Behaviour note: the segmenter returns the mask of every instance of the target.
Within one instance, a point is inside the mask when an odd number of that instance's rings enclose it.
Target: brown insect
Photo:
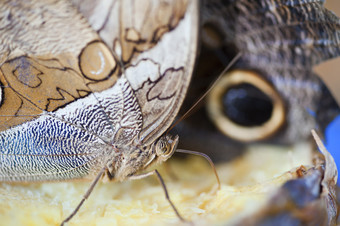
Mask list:
[[[51,1],[17,1],[1,1],[0,6],[0,81],[1,85],[0,128],[0,180],[12,182],[26,181],[50,181],[83,178],[92,179],[93,183],[76,209],[63,223],[68,221],[78,210],[98,181],[103,177],[119,181],[142,178],[155,174],[162,180],[157,170],[143,174],[139,172],[153,163],[160,163],[167,160],[175,151],[178,141],[178,136],[162,135],[172,122],[180,108],[190,80],[196,55],[198,20],[198,1],[118,1]],[[181,217],[166,195],[179,217]]]

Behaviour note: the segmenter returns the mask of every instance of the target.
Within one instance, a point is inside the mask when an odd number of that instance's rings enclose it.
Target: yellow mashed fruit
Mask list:
[[[184,159],[172,158],[162,165],[155,166],[160,172],[165,182],[171,199],[182,216],[196,225],[208,225],[231,224],[239,219],[252,213],[265,204],[271,194],[286,181],[296,177],[296,168],[302,165],[307,167],[312,164],[311,146],[307,144],[298,144],[288,150],[271,146],[254,146],[249,148],[244,155],[230,162],[217,164],[217,171],[221,180],[221,188],[219,189],[213,172],[207,161],[200,157],[190,156]],[[66,225],[165,225],[186,225],[178,219],[166,198],[161,185],[154,175],[140,180],[119,182],[99,182],[88,199],[73,219]],[[91,181],[67,181],[63,182],[53,182],[18,184],[0,183],[0,225],[59,225],[75,208],[89,187]]]

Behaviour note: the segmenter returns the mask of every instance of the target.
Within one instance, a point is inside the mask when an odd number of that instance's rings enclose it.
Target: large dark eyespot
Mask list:
[[[226,90],[222,97],[223,110],[225,115],[232,121],[242,126],[260,126],[270,119],[272,112],[273,108],[273,104],[271,99],[264,93],[256,87],[251,84],[247,83],[241,83],[241,84],[233,86]]]
[[[207,105],[208,115],[218,129],[226,135],[234,139],[242,141],[254,141],[264,139],[274,134],[282,125],[285,119],[285,111],[283,102],[280,96],[272,85],[267,81],[254,72],[248,71],[237,70],[225,74],[209,94]]]

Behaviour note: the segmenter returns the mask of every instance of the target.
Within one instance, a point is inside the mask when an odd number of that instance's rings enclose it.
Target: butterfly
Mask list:
[[[118,1],[79,1],[75,0],[71,1],[1,1],[0,6],[0,79],[1,87],[0,126],[0,181],[50,181],[83,178],[92,179],[104,176],[114,180],[121,181],[134,176],[153,163],[165,161],[173,154],[178,142],[178,138],[167,135],[162,136],[174,119],[180,107],[189,85],[196,53],[198,24],[197,1]]]
[[[203,108],[194,116],[189,117],[180,129],[183,147],[208,152],[203,147],[209,147],[209,151],[225,149],[229,152],[233,147],[238,150],[242,148],[242,143],[261,141],[273,142],[283,144],[290,144],[309,139],[311,128],[318,128],[322,131],[340,112],[338,105],[325,85],[313,70],[314,66],[328,59],[340,56],[340,19],[333,13],[325,8],[322,1],[301,0],[297,1],[266,0],[252,1],[245,0],[235,1],[214,1],[203,1],[202,8],[202,40],[203,46],[197,63],[198,67],[194,76],[193,84],[185,104],[190,106],[200,94],[223,69],[236,53],[242,52],[242,56],[230,72],[223,74],[206,99],[206,112]],[[195,141],[191,141],[189,137],[195,137]],[[204,123],[196,124],[197,119]]]

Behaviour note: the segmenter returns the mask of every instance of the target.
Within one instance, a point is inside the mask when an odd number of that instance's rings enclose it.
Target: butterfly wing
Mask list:
[[[340,112],[336,103],[319,77],[313,72],[312,67],[321,62],[340,55],[340,22],[339,18],[323,6],[323,1],[312,1],[304,0],[291,2],[278,0],[273,2],[267,1],[259,1],[255,2],[245,1],[230,2],[225,12],[235,19],[236,23],[228,23],[224,28],[231,34],[230,38],[234,43],[236,48],[245,53],[238,67],[258,71],[275,87],[286,104],[286,122],[278,140],[282,142],[295,142],[310,136],[310,129],[320,126],[320,112],[334,112],[327,117],[329,122]],[[320,109],[320,102],[329,102],[327,109]],[[249,15],[245,18],[241,15]],[[317,116],[313,117],[313,111]],[[323,120],[323,125],[327,120]]]
[[[157,9],[143,11],[139,14],[134,2],[127,6],[125,1],[109,1],[109,8],[101,7],[104,2],[98,2],[100,9],[94,8],[96,13],[80,14],[77,2],[62,1],[28,2],[14,1],[10,3],[0,3],[0,11],[4,23],[2,35],[0,79],[2,91],[0,112],[1,132],[0,179],[13,181],[22,180],[48,180],[78,178],[93,175],[106,163],[107,159],[119,154],[119,150],[112,148],[121,145],[130,145],[155,122],[158,130],[147,133],[154,135],[153,139],[159,136],[171,122],[179,108],[189,82],[195,53],[196,44],[191,43],[186,49],[183,56],[167,57],[167,65],[161,66],[166,56],[160,59],[151,51],[161,44],[161,50],[172,54],[164,36],[168,35],[170,39],[188,42],[197,39],[197,15],[189,15],[196,13],[194,7],[198,3],[193,1],[190,7],[184,7],[178,15],[175,2],[163,2],[164,12],[168,13],[167,21],[155,21],[159,16]],[[181,20],[187,29],[189,23],[193,26],[182,33],[174,33],[180,25]],[[106,14],[105,21],[98,30],[96,19]],[[124,21],[132,17],[141,27]],[[166,71],[171,71],[183,70],[179,77]],[[164,94],[167,99],[165,103],[155,100]],[[170,88],[170,93],[157,89],[165,89],[173,84],[178,85]],[[136,33],[140,33],[143,40],[134,40]],[[151,6],[151,2],[145,0],[145,4]],[[153,21],[149,27],[149,19]],[[171,63],[172,58],[178,60]],[[136,143],[144,141],[140,138]]]
[[[197,1],[124,1],[120,4],[113,2],[101,1],[74,2],[102,38],[116,53],[124,66],[125,74],[133,89],[141,109],[143,120],[139,141],[145,144],[150,144],[166,130],[174,119],[184,98],[192,73],[196,52],[198,34]],[[107,9],[102,13],[98,13],[101,9]]]
[[[340,35],[339,18],[323,6],[323,1],[269,1],[265,0],[257,1],[242,0],[238,1],[204,1],[202,13],[203,35],[203,42],[204,46],[199,60],[197,72],[198,79],[193,79],[193,90],[189,91],[188,97],[197,95],[209,81],[207,81],[208,74],[215,75],[222,71],[216,68],[223,69],[236,53],[241,52],[243,56],[233,68],[256,72],[280,94],[285,106],[285,122],[272,136],[270,141],[286,143],[292,143],[303,140],[310,136],[310,130],[318,126],[323,127],[339,113],[339,108],[327,89],[320,79],[312,70],[313,66],[323,61],[340,55]],[[209,130],[214,137],[218,133],[210,124],[201,129],[201,133],[207,137]],[[219,137],[212,143],[222,143],[217,149],[221,149],[228,144],[234,144],[229,140]],[[197,117],[190,125],[195,133],[198,129],[195,120],[205,121],[209,119],[201,119]],[[214,145],[198,144],[194,148]],[[243,138],[248,138],[248,133],[242,133]],[[199,117],[205,117],[204,111]],[[249,111],[246,115],[252,115]]]

